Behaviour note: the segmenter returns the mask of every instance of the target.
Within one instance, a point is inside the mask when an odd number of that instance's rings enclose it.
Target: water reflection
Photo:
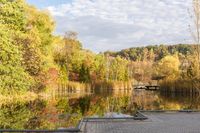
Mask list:
[[[165,109],[184,109],[199,110],[200,108],[200,95],[196,94],[179,93],[161,93],[159,96],[160,99],[163,107]]]
[[[177,94],[161,93],[153,91],[137,90],[134,91],[129,89],[125,90],[99,90],[92,89],[84,92],[77,92],[72,91],[60,92],[53,93],[51,98],[47,99],[38,99],[32,102],[26,103],[19,103],[3,105],[0,108],[0,128],[3,129],[54,129],[64,127],[71,127],[75,126],[82,117],[89,116],[102,116],[108,112],[117,112],[127,114],[133,114],[137,110],[162,110],[166,109],[170,110],[189,109],[200,109],[199,96],[197,95]]]

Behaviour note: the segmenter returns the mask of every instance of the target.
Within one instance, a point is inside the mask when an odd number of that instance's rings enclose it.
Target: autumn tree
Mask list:
[[[27,91],[31,86],[33,82],[33,80],[31,76],[27,73],[26,72],[24,68],[23,68],[21,63],[23,58],[22,57],[22,52],[19,50],[21,49],[20,46],[15,43],[14,36],[15,36],[14,31],[12,31],[6,28],[0,24],[0,34],[1,38],[0,45],[0,92],[3,93],[9,93],[21,91]]]
[[[22,1],[12,1],[3,0],[1,5],[0,12],[0,37],[1,35],[0,42],[0,89],[2,93],[11,92],[23,91],[27,91],[31,86],[33,82],[31,77],[22,66],[23,56],[22,47],[23,49],[22,44],[19,40],[18,38],[23,38],[23,34],[21,31],[25,30],[26,24],[26,22],[24,18],[25,14],[24,2]]]
[[[53,62],[51,52],[52,51],[51,46],[53,42],[54,38],[52,34],[53,29],[54,25],[48,14],[46,12],[40,11],[35,8],[30,6],[23,0],[16,0],[12,1],[8,0],[1,0],[0,15],[1,41],[1,55],[6,57],[13,58],[8,61],[2,59],[4,58],[0,58],[1,62],[4,66],[8,65],[6,69],[9,69],[9,73],[4,73],[4,72],[0,75],[2,80],[0,85],[1,89],[7,89],[9,88],[17,91],[21,88],[20,90],[27,90],[40,88],[46,85],[42,85],[46,78],[44,75],[48,75],[44,73],[53,65]],[[10,52],[5,49],[6,47],[11,50]],[[10,75],[10,79],[6,79],[4,76],[9,77]],[[1,71],[5,71],[2,66]],[[8,67],[10,64],[10,68]],[[34,80],[35,82],[31,81]]]
[[[179,59],[177,55],[173,55],[175,56],[167,56],[160,60],[156,66],[155,65],[155,70],[156,74],[154,75],[166,77],[165,79],[168,80],[176,80],[179,76],[180,72],[179,69],[180,63]]]

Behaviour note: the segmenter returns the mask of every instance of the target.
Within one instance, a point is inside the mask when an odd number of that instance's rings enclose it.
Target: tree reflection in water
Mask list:
[[[101,92],[93,92],[92,94],[76,93],[64,95],[55,96],[49,99],[38,99],[32,102],[27,103],[21,103],[5,104],[0,107],[0,128],[3,129],[55,129],[63,127],[72,127],[76,125],[81,118],[88,116],[93,116],[98,117],[104,116],[105,113],[114,112],[128,114],[133,114],[137,110],[162,110],[166,109],[170,110],[187,109],[200,109],[199,96],[197,95],[177,94],[163,94],[158,92],[141,90],[135,91],[128,90],[124,90],[112,91],[105,90]]]

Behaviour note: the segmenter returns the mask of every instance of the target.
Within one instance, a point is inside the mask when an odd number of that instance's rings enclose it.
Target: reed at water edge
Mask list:
[[[167,81],[163,81],[165,80],[162,81],[159,83],[160,87],[160,91],[165,92],[181,93],[199,93],[200,95],[200,81],[188,80],[183,80]]]
[[[132,81],[96,81],[93,85],[94,88],[99,89],[116,90],[128,90],[132,89]]]

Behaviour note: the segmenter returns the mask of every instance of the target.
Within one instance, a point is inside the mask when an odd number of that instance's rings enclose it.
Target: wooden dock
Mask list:
[[[122,119],[116,120],[118,119],[111,120],[107,120],[97,119],[90,121],[85,121],[81,127],[81,131],[84,133],[199,133],[200,131],[200,112],[184,111],[149,111],[145,111],[141,113],[148,118],[146,119],[141,120],[129,119]]]
[[[150,90],[154,91],[155,90],[159,90],[160,88],[160,86],[158,85],[136,85],[135,84],[134,89],[138,89],[139,90],[140,89],[149,90],[152,91]]]

